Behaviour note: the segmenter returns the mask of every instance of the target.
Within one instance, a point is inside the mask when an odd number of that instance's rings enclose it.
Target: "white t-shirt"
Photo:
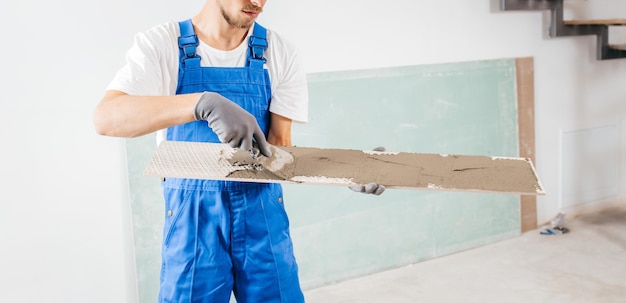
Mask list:
[[[146,31],[136,34],[133,46],[126,52],[126,65],[119,70],[107,89],[121,91],[130,95],[147,96],[160,96],[175,95],[178,82],[179,52],[178,41],[180,30],[177,22],[169,22],[154,27]],[[308,123],[308,93],[305,75],[299,63],[297,51],[290,43],[274,32],[268,29],[267,33],[268,47],[264,54],[267,60],[265,66],[269,73],[272,93],[269,111],[288,118],[295,122]],[[213,48],[201,41],[196,53],[201,57],[201,66],[228,67],[241,67],[245,66],[248,45],[247,38],[236,48],[229,51],[224,51]],[[159,142],[164,136],[164,132],[160,131],[157,136]]]

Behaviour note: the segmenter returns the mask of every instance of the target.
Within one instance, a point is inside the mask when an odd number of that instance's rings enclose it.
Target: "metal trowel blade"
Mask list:
[[[270,173],[278,179],[285,180],[292,179],[295,166],[295,160],[292,154],[278,147],[271,145],[270,148],[273,156],[267,157],[261,155],[255,158],[251,157],[251,153],[247,151],[241,151],[235,152],[230,160],[231,165],[250,167],[249,169],[263,170]]]

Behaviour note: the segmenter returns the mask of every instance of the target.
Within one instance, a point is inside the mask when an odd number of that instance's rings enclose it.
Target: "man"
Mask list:
[[[291,121],[307,122],[308,101],[306,80],[293,47],[274,32],[267,30],[255,22],[267,0],[207,0],[199,14],[188,20],[163,24],[137,35],[134,44],[127,54],[127,64],[117,74],[94,112],[94,124],[98,134],[121,137],[135,137],[157,131],[158,140],[221,142],[242,150],[257,148],[263,156],[271,156],[270,145],[291,146]],[[283,204],[282,189],[279,184],[185,179],[165,179],[162,184],[165,199],[165,222],[163,239],[160,302],[228,302],[232,291],[238,302],[303,302],[287,219]],[[385,187],[371,185],[354,189],[362,192],[379,194]]]

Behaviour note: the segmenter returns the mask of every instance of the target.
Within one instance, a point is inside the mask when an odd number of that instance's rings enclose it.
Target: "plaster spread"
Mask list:
[[[386,152],[366,152],[355,150],[326,149],[295,147],[280,147],[291,154],[293,162],[283,163],[284,156],[279,160],[283,167],[277,170],[269,169],[260,171],[249,168],[231,173],[228,177],[283,180],[316,182],[315,178],[346,180],[355,184],[378,183],[389,187],[470,190],[506,192],[542,192],[528,159],[497,157],[448,155]],[[269,158],[269,164],[274,159]]]

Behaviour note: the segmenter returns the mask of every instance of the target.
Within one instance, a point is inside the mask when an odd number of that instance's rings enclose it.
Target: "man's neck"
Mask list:
[[[240,28],[230,25],[224,18],[218,10],[211,10],[205,7],[199,14],[192,19],[195,31],[201,41],[214,48],[227,51],[234,49],[240,45],[247,35],[249,28]]]

